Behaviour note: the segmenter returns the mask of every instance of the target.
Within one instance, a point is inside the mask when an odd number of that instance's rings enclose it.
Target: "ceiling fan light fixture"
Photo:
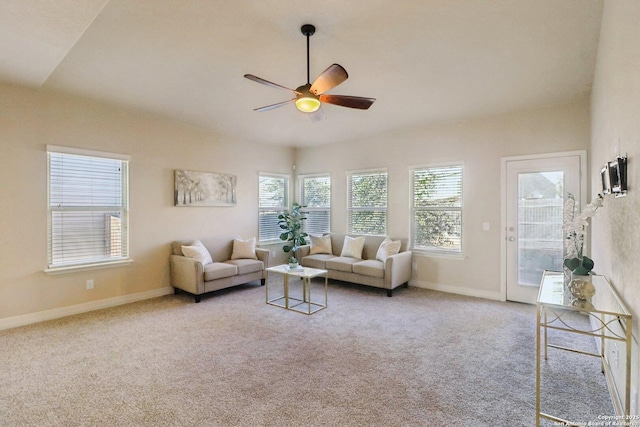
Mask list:
[[[298,110],[305,113],[312,113],[316,111],[321,107],[321,103],[317,96],[310,91],[311,86],[308,82],[307,84],[301,86],[296,89],[297,95],[295,103]]]
[[[302,96],[297,99],[295,103],[298,110],[305,113],[311,113],[316,111],[320,108],[321,104],[317,98],[305,96]]]

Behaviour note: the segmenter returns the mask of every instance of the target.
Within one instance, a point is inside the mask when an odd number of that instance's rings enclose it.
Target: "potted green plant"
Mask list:
[[[299,247],[307,244],[306,238],[308,234],[302,230],[303,222],[307,219],[305,213],[301,209],[305,208],[297,203],[293,203],[292,207],[290,211],[286,211],[278,216],[278,224],[282,231],[280,235],[281,240],[288,242],[289,243],[283,246],[283,251],[286,253],[291,253],[292,255],[289,259],[289,264],[291,268],[298,268],[298,260],[296,254]]]

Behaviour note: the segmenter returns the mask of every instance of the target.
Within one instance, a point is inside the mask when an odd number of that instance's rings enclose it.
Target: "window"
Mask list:
[[[101,265],[128,260],[129,255],[128,232],[128,156],[60,147],[48,146],[48,271]]]
[[[412,201],[412,249],[459,254],[462,253],[462,186],[463,168],[460,164],[451,166],[429,167],[411,170]]]
[[[387,209],[387,172],[378,170],[376,171],[369,171],[349,173],[347,177],[347,192],[348,228],[347,233],[352,234],[377,235],[386,235]]]
[[[259,242],[269,242],[278,241],[281,231],[278,225],[278,215],[288,209],[289,201],[289,176],[285,175],[259,173]]]
[[[307,219],[304,223],[304,231],[310,234],[321,235],[330,231],[330,213],[331,185],[331,179],[330,175],[309,175],[300,177],[301,204],[307,207],[303,210],[307,213]]]

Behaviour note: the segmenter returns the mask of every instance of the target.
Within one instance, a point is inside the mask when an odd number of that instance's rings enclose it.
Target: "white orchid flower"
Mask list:
[[[588,219],[595,216],[598,209],[603,206],[604,199],[602,194],[598,194],[596,198],[586,205],[582,212],[578,213],[578,207],[574,196],[569,192],[563,207],[563,228],[567,240],[566,245],[566,257],[570,258],[582,256],[583,247],[586,228],[589,224]]]

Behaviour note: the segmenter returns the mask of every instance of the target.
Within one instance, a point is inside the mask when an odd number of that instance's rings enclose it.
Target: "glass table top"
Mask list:
[[[313,268],[307,267],[300,267],[296,269],[291,269],[288,264],[278,265],[279,266],[272,267],[265,269],[268,271],[302,277],[310,278],[326,274],[327,270]]]
[[[543,275],[537,301],[539,305],[551,306],[573,310],[585,311],[597,313],[605,313],[623,316],[632,316],[626,305],[622,301],[615,290],[604,276],[598,275],[591,275],[591,281],[595,288],[595,293],[590,302],[591,304],[584,305],[576,304],[576,298],[569,292],[564,289],[564,276],[562,272],[550,271],[546,270]]]

